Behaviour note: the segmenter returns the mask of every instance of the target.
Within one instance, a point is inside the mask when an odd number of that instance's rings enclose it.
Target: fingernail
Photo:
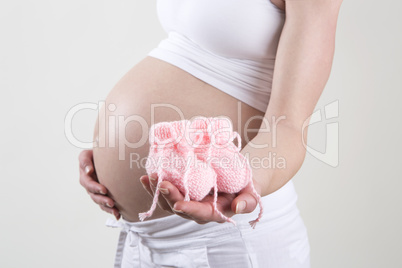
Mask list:
[[[168,195],[169,194],[169,190],[164,188],[159,188],[159,191],[164,195]]]
[[[177,210],[173,208],[172,209],[173,211],[179,213],[185,213],[181,210]]]
[[[106,205],[107,206],[111,208],[114,207],[112,205],[107,202]]]
[[[102,190],[100,188],[99,192],[100,194],[105,195],[106,193]]]
[[[89,166],[86,166],[85,169],[85,173],[88,174],[90,173],[91,169]]]
[[[156,178],[150,177],[149,178],[151,183],[154,185],[156,181]]]
[[[242,213],[246,206],[246,202],[244,201],[239,201],[241,202],[237,203],[236,208],[236,214],[241,213]]]
[[[115,215],[116,220],[120,220],[119,219],[120,214],[118,213],[113,212],[114,217]]]

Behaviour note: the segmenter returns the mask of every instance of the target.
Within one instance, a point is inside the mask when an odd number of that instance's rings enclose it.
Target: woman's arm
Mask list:
[[[261,189],[261,195],[265,196],[275,191],[281,187],[294,176],[301,166],[306,152],[302,139],[303,125],[312,113],[329,77],[335,48],[335,38],[337,19],[342,0],[287,0],[286,5],[286,18],[284,27],[280,39],[276,59],[270,103],[267,109],[261,129],[257,135],[241,152],[249,155],[250,159],[254,157],[260,158],[265,157],[269,154],[276,156],[276,160],[285,159],[286,168],[283,167],[283,162],[279,162],[278,166],[270,168],[253,168],[254,179]],[[262,149],[255,148],[254,144],[265,144],[269,143],[269,147]],[[272,132],[276,126],[276,133]],[[307,132],[304,136],[306,142]],[[266,131],[269,125],[269,132]]]
[[[243,148],[241,152],[249,157],[253,172],[254,185],[259,193],[263,196],[270,194],[281,187],[289,181],[299,169],[304,159],[305,153],[302,138],[302,126],[312,112],[329,77],[334,53],[336,25],[341,0],[287,0],[286,5],[286,19],[279,43],[277,54],[270,102],[264,117],[265,121],[255,138]],[[221,217],[215,213],[210,202],[183,201],[183,195],[170,183],[165,181],[159,186],[167,192],[159,200],[159,206],[166,210],[172,211],[181,216],[202,223],[213,221],[222,222]],[[257,205],[257,201],[252,192],[252,188],[249,185],[237,195],[221,194],[218,199],[218,209],[227,216],[231,216],[235,213],[248,213],[254,211]],[[262,159],[271,153],[285,159],[285,169],[281,165],[276,168],[253,167],[253,159]],[[150,181],[146,175],[140,179],[146,189],[152,196],[155,191],[157,180]],[[268,125],[271,129],[276,126],[276,136],[272,131],[266,132]],[[258,148],[254,145],[270,144],[265,148]],[[246,204],[242,208],[241,204]]]

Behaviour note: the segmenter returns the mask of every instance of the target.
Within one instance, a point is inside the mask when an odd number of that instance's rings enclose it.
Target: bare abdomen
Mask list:
[[[142,175],[146,174],[145,163],[149,148],[148,137],[148,131],[151,124],[166,121],[189,119],[195,116],[226,116],[232,119],[234,130],[239,132],[245,145],[247,141],[243,131],[245,123],[253,116],[263,116],[263,113],[241,102],[241,110],[239,110],[238,100],[191,75],[179,68],[153,57],[147,57],[129,71],[116,85],[107,97],[95,127],[94,138],[98,142],[94,149],[94,162],[99,181],[109,190],[109,194],[114,200],[124,219],[131,221],[138,221],[138,213],[147,211],[152,203],[152,199],[143,188],[139,180]],[[262,119],[258,117],[249,123],[248,128],[259,129]],[[151,218],[157,218],[170,215],[158,208]],[[248,140],[252,139],[256,133],[251,131],[248,135]]]

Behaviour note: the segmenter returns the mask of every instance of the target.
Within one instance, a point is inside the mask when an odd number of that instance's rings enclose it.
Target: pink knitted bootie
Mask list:
[[[213,206],[216,213],[223,219],[234,224],[235,222],[221,213],[217,207],[218,192],[231,193],[239,193],[250,181],[254,193],[258,200],[260,207],[260,213],[257,219],[250,222],[253,229],[262,216],[263,210],[261,198],[254,188],[252,178],[252,173],[247,159],[239,152],[241,148],[241,139],[238,133],[234,132],[230,120],[223,118],[214,118],[198,117],[191,122],[187,120],[159,123],[152,126],[149,135],[149,140],[151,145],[146,169],[149,176],[158,175],[158,183],[151,208],[148,212],[139,214],[141,221],[152,215],[158,200],[160,183],[164,180],[168,180],[178,188],[185,196],[185,201],[193,200],[200,201],[214,188],[214,199]],[[238,138],[238,146],[233,143],[234,138]]]
[[[241,147],[241,136],[236,132],[234,132],[230,119],[221,117],[212,118],[198,117],[190,123],[190,129],[198,129],[199,133],[192,134],[200,141],[199,146],[194,150],[198,157],[210,164],[217,174],[217,188],[219,192],[230,193],[238,193],[250,183],[254,193],[260,206],[260,212],[258,218],[250,223],[253,229],[262,216],[263,209],[261,197],[255,189],[253,184],[252,175],[252,171],[247,158],[240,153]],[[237,138],[237,147],[232,141]]]
[[[175,185],[185,196],[185,201],[193,200],[198,201],[202,200],[208,194],[215,183],[216,179],[216,173],[211,167],[197,158],[192,147],[184,137],[187,120],[168,122],[162,122],[154,125],[150,128],[149,141],[151,145],[146,165],[146,171],[149,176],[158,176],[158,183],[151,208],[148,212],[138,214],[142,222],[146,218],[151,216],[156,207],[158,199],[160,183],[163,181],[168,181]]]

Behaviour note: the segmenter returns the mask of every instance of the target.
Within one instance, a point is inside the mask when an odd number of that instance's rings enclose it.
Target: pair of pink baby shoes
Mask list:
[[[260,207],[260,213],[257,219],[250,222],[253,229],[262,216],[262,207],[261,198],[254,188],[252,178],[252,172],[247,158],[240,153],[241,145],[241,138],[238,133],[234,132],[230,119],[222,117],[196,117],[196,119],[157,123],[151,126],[149,136],[150,149],[146,164],[146,170],[149,176],[158,176],[158,183],[151,208],[148,212],[138,214],[141,221],[151,216],[156,207],[159,194],[159,186],[162,181],[168,181],[175,185],[185,196],[185,201],[193,200],[200,201],[208,195],[213,188],[214,196],[214,209],[222,218],[229,222],[235,223],[232,219],[225,216],[216,207],[218,192],[229,193],[238,193],[250,183],[254,193],[258,199]],[[236,146],[233,142],[236,137],[238,145]]]

